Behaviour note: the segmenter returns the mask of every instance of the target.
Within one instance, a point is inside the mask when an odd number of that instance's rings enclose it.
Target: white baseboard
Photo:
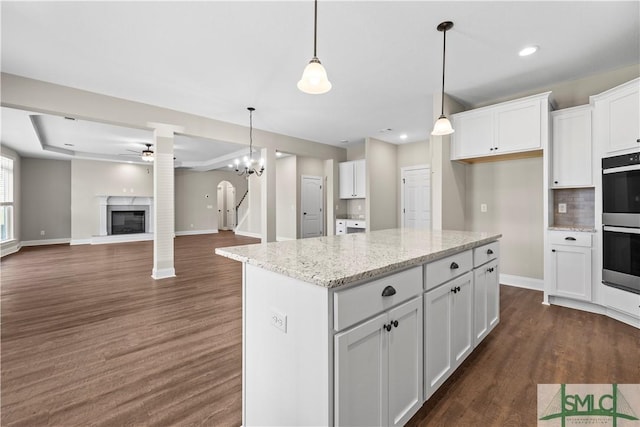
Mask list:
[[[154,233],[140,233],[138,234],[123,234],[119,235],[97,236],[93,236],[90,240],[90,244],[99,244],[122,243],[129,242],[148,241],[154,239]]]
[[[14,241],[7,242],[3,243],[0,247],[0,257],[3,257],[17,252],[21,249],[22,243],[14,240]]]
[[[568,308],[604,315],[634,327],[640,329],[640,319],[628,315],[611,308],[593,302],[574,300],[573,299],[550,295],[549,300],[551,304]]]
[[[261,239],[262,237],[262,235],[261,234],[244,231],[236,230],[235,233],[236,234],[241,236],[257,238],[257,239]]]
[[[195,235],[208,234],[214,234],[219,232],[219,230],[217,229],[210,229],[208,230],[196,230],[176,231],[175,234],[177,236]]]
[[[72,241],[68,238],[60,238],[58,239],[49,239],[37,240],[25,241],[21,242],[21,246],[23,247],[30,246],[53,245],[58,244],[68,244]]]
[[[543,291],[544,289],[544,281],[541,279],[536,279],[522,276],[518,276],[505,274],[500,274],[499,280],[500,284],[534,290]]]
[[[295,238],[285,237],[280,236],[276,236],[276,241],[287,241],[296,240]]]
[[[174,277],[176,276],[175,272],[175,268],[155,269],[156,268],[152,269],[152,275],[151,277],[156,280],[157,280]]]
[[[92,243],[92,239],[90,238],[88,239],[71,239],[70,244],[71,245],[81,245],[90,244]]]

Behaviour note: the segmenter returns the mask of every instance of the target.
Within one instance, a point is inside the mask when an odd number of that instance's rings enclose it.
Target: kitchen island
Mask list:
[[[216,253],[243,263],[243,425],[404,425],[496,324],[499,318],[498,255],[500,234],[479,232],[394,229],[363,233],[215,249]]]

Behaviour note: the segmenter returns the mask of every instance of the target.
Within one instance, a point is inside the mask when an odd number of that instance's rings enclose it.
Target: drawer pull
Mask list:
[[[486,253],[489,255],[492,255],[494,253],[492,249],[488,249]]]
[[[385,297],[391,296],[396,294],[396,290],[392,287],[394,286],[386,286],[382,292],[382,296]]]
[[[576,238],[572,237],[565,237],[565,240],[570,241],[576,241]]]
[[[456,262],[452,262],[450,266],[450,269],[458,269],[459,267],[459,266]]]

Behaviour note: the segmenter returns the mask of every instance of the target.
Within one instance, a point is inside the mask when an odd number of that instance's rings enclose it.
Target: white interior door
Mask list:
[[[431,217],[430,202],[431,198],[430,191],[430,167],[426,166],[402,169],[402,188],[401,197],[403,206],[402,207],[403,227],[410,228],[420,228],[427,229],[431,228]]]
[[[301,184],[301,238],[323,236],[323,200],[322,177],[312,176],[303,176]]]
[[[218,229],[225,229],[225,206],[224,183],[220,183],[217,187],[217,197],[218,219]]]
[[[226,185],[226,214],[227,216],[226,225],[228,229],[233,229],[235,226],[235,203],[236,203],[235,199],[236,194],[235,189],[231,184],[227,182]]]

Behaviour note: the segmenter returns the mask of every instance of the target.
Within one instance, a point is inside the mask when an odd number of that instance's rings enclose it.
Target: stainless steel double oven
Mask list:
[[[633,153],[602,159],[603,231],[603,266],[602,279],[604,284],[638,294],[640,294],[640,153]]]

